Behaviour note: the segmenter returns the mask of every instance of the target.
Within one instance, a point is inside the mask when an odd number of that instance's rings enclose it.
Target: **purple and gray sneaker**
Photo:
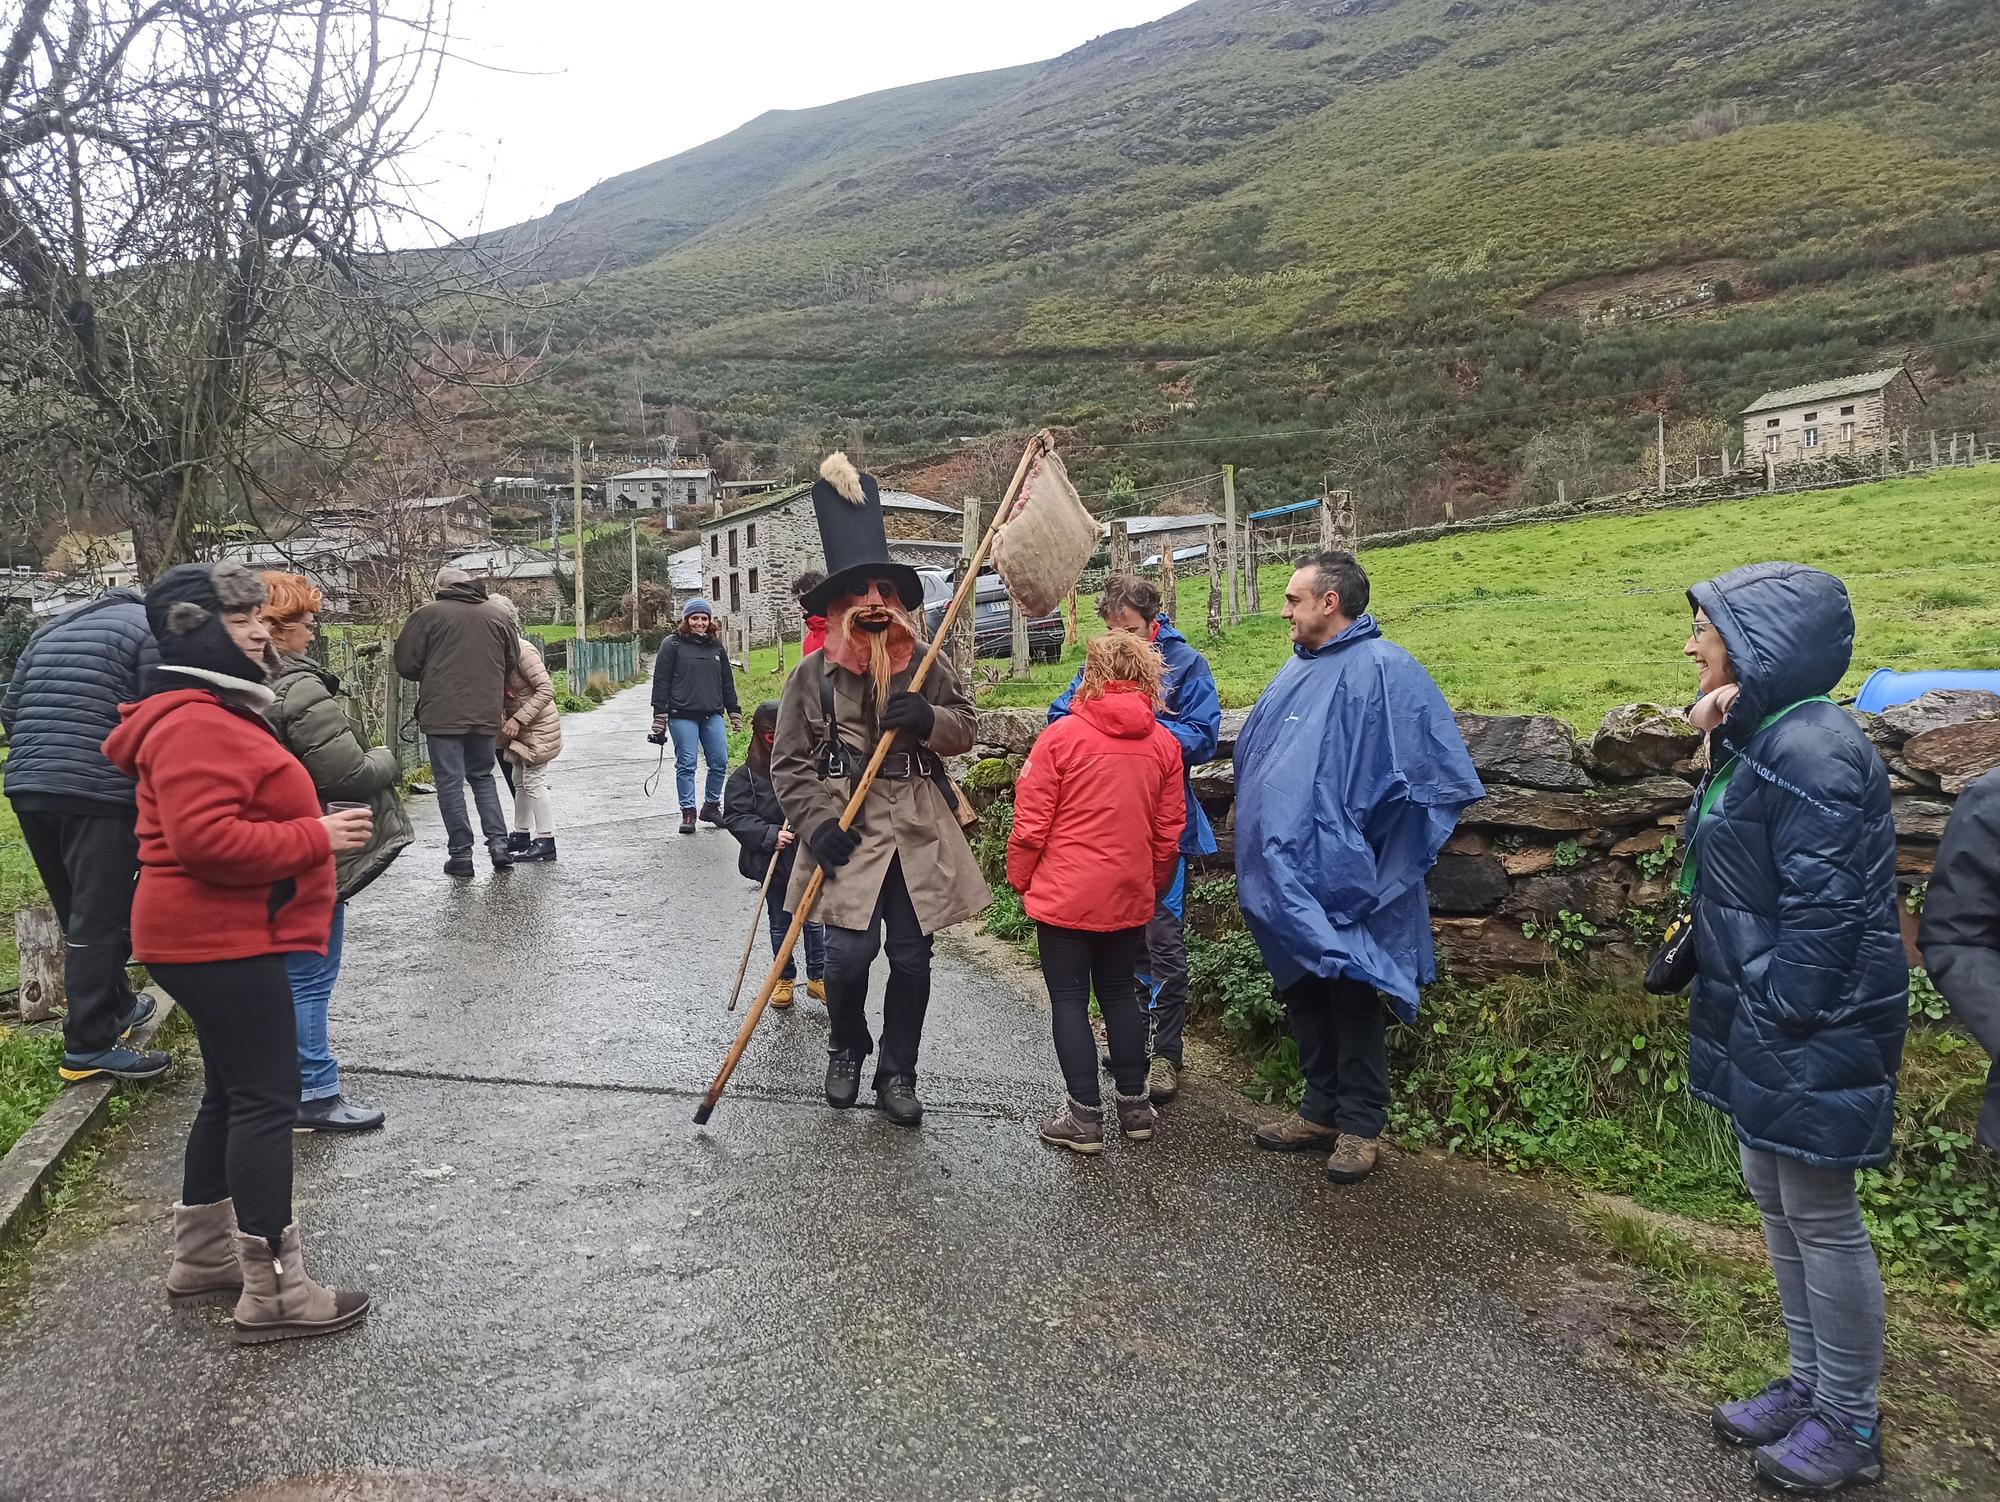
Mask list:
[[[1881,1480],[1883,1472],[1879,1422],[1863,1425],[1852,1422],[1817,1405],[1784,1438],[1756,1450],[1754,1468],[1759,1477],[1784,1491],[1824,1495]]]
[[[1716,1405],[1711,1413],[1712,1425],[1718,1437],[1728,1444],[1747,1447],[1768,1445],[1784,1438],[1812,1409],[1812,1392],[1787,1376],[1776,1380],[1752,1396]]]

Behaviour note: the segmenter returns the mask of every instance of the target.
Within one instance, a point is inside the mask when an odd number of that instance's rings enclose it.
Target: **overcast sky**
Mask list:
[[[954,0],[706,0],[457,0],[454,19],[458,59],[447,66],[429,121],[431,140],[417,174],[428,183],[426,207],[448,229],[498,228],[537,215],[607,177],[656,161],[716,137],[770,109],[809,107],[885,88],[1050,58],[1108,31],[1152,20],[1179,8],[1180,0],[1015,0],[993,5]]]

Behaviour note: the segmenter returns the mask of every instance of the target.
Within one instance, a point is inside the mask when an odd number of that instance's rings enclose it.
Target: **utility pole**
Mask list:
[[[1658,462],[1658,494],[1664,498],[1667,490],[1667,462],[1664,433],[1664,411],[1656,414],[1657,435],[1656,441]]]
[[[1225,562],[1228,578],[1228,622],[1232,627],[1240,622],[1236,515],[1235,467],[1226,463],[1223,468],[1225,519],[1224,536]]]
[[[574,591],[575,639],[581,643],[587,636],[585,605],[584,564],[584,519],[581,444],[573,438],[572,447],[572,477],[574,524],[576,529],[575,546],[575,584]],[[581,685],[572,681],[572,692],[580,691]]]

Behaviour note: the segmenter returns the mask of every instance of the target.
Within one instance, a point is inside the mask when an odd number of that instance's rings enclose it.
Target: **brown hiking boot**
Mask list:
[[[807,982],[807,994],[813,1000],[824,1004],[827,999],[826,985],[824,979],[812,979]]]
[[[1335,1129],[1312,1122],[1295,1113],[1290,1117],[1258,1127],[1253,1133],[1253,1141],[1259,1149],[1277,1152],[1293,1152],[1325,1149],[1336,1143],[1339,1135]]]
[[[1092,1156],[1101,1153],[1103,1145],[1103,1113],[1101,1107],[1086,1107],[1066,1097],[1063,1108],[1039,1130],[1042,1142]]]
[[[1116,1099],[1116,1110],[1121,1135],[1128,1140],[1145,1141],[1153,1137],[1158,1117],[1150,1100],[1145,1094],[1130,1096],[1119,1094]]]
[[[700,820],[713,826],[720,827],[722,823],[722,813],[720,805],[712,800],[701,805],[699,814]]]
[[[242,1292],[243,1278],[234,1248],[235,1222],[232,1198],[210,1204],[191,1206],[177,1203],[174,1207],[174,1256],[165,1281],[170,1305],[179,1308],[218,1304],[235,1301]]]
[[[795,982],[790,980],[780,980],[774,988],[769,1004],[770,1008],[782,1010],[791,1008],[794,1004],[795,996]]]
[[[1366,1178],[1377,1168],[1379,1160],[1379,1139],[1361,1137],[1343,1132],[1338,1138],[1335,1148],[1327,1162],[1326,1175],[1329,1181],[1342,1184],[1354,1183]]]
[[[234,1310],[234,1338],[237,1344],[265,1343],[333,1333],[358,1323],[366,1314],[370,1303],[366,1292],[332,1289],[310,1278],[303,1269],[299,1227],[295,1221],[285,1228],[275,1257],[266,1239],[236,1231],[234,1245],[243,1280],[243,1290]]]
[[[1161,1056],[1154,1056],[1149,1066],[1146,1084],[1146,1094],[1154,1105],[1163,1105],[1173,1100],[1177,1094],[1180,1069],[1174,1062]]]

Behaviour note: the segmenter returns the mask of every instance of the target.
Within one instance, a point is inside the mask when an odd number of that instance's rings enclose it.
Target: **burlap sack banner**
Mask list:
[[[1050,615],[1075,585],[1100,539],[1099,525],[1083,505],[1058,454],[1045,450],[1033,463],[1011,512],[996,534],[992,549],[993,562],[1007,589],[1029,617]]]

